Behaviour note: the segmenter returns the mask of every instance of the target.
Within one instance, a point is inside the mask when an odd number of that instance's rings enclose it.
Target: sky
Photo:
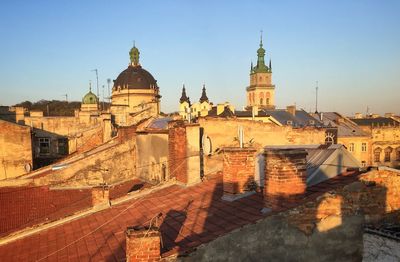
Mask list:
[[[273,82],[276,86],[276,104],[279,109],[293,104],[308,111],[315,111],[315,87],[318,80],[319,93],[319,111],[336,111],[348,115],[358,112],[365,113],[368,107],[370,113],[400,112],[400,1],[370,1],[366,0],[338,1],[172,1],[109,1],[96,0],[74,1],[35,1],[3,0],[0,6],[0,105],[10,105],[27,100],[63,100],[68,93],[68,99],[78,101],[87,93],[90,80],[96,86],[96,76],[93,70],[98,68],[100,95],[104,84],[105,96],[108,92],[107,79],[114,79],[128,66],[130,49],[134,40],[141,53],[140,64],[156,78],[162,95],[161,110],[165,112],[177,111],[183,82],[192,103],[200,98],[202,85],[206,85],[208,98],[215,104],[229,101],[240,110],[246,103],[246,88],[249,84],[250,61],[256,62],[261,29],[267,61],[272,58]]]

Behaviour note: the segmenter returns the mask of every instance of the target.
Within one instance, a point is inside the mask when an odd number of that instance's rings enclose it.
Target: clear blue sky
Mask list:
[[[281,108],[294,103],[307,110],[314,110],[315,90],[315,81],[319,80],[320,94],[320,109],[326,111],[337,111],[347,114],[365,111],[368,105],[374,113],[394,112],[400,115],[400,1],[189,1],[26,1],[10,0],[0,2],[0,104],[9,105],[26,100],[36,101],[40,99],[63,99],[62,94],[68,93],[70,100],[79,100],[87,92],[89,79],[95,83],[94,67],[98,69],[100,86],[106,85],[106,78],[114,79],[127,67],[133,39],[141,52],[141,65],[151,72],[158,81],[162,96],[162,111],[169,112],[177,110],[183,81],[192,101],[197,101],[201,94],[201,86],[205,81],[209,99],[215,103],[229,101],[240,108],[245,104],[245,88],[248,84],[250,63],[256,59],[260,30],[264,30],[264,46],[267,52],[267,59],[272,58],[273,81],[276,85],[276,105]]]

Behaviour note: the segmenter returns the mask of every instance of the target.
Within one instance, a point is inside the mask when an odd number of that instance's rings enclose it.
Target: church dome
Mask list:
[[[91,90],[83,97],[82,102],[82,104],[97,104],[98,100],[97,96],[93,93],[92,94]]]
[[[114,90],[118,88],[125,89],[125,88],[132,89],[158,89],[157,82],[151,74],[146,70],[142,68],[139,62],[139,57],[140,53],[138,49],[134,46],[129,53],[131,62],[127,69],[126,69],[120,73],[116,80],[114,80]]]
[[[117,78],[114,82],[114,89],[119,87],[122,89],[128,88],[129,89],[157,89],[157,82],[154,78],[148,71],[144,69],[139,65],[134,66],[129,64],[128,68],[121,72]]]

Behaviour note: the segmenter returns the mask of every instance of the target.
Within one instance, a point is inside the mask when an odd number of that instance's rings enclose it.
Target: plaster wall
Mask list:
[[[136,171],[137,176],[144,180],[156,182],[164,181],[169,179],[168,168],[168,133],[137,133],[137,147],[136,156],[137,160]]]
[[[268,145],[290,145],[313,144],[324,144],[325,138],[325,130],[316,128],[299,128],[295,129],[288,126],[277,126],[274,124],[258,121],[235,119],[202,118],[201,118],[199,121],[200,126],[204,128],[204,133],[210,137],[213,149],[215,149],[230,146],[238,146],[238,142],[234,139],[238,137],[238,127],[242,125],[244,132],[244,138],[245,144],[249,144],[250,140],[252,140],[253,146],[258,149],[260,149]]]
[[[12,123],[6,121],[0,120],[0,180],[11,178],[21,175],[27,172],[25,170],[25,165],[28,164],[32,167],[33,164],[32,159],[32,152],[31,129],[26,126],[22,126]]]

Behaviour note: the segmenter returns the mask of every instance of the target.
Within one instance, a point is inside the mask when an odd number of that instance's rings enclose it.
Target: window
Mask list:
[[[384,152],[385,154],[384,161],[386,162],[390,162],[391,160],[391,155],[392,149],[393,148],[389,147],[387,148],[386,148]]]
[[[50,139],[48,138],[39,138],[39,153],[42,154],[49,154],[50,152]]]
[[[290,120],[288,120],[287,123],[287,125],[292,125],[294,123]]]
[[[63,138],[59,139],[58,140],[58,153],[61,154],[65,155],[68,154],[68,140]]]
[[[381,150],[382,149],[378,148],[374,150],[374,162],[380,162],[380,158]]]
[[[355,147],[354,143],[350,143],[349,146],[349,150],[350,152],[354,152],[355,151]]]
[[[266,104],[269,105],[269,98],[266,98]]]
[[[366,143],[362,143],[362,149],[361,147],[362,151],[362,152],[366,152],[367,150],[367,144]]]
[[[315,121],[313,120],[309,120],[309,124],[312,125],[316,124],[315,123]]]
[[[263,98],[260,98],[260,103],[262,106],[263,102]]]
[[[366,161],[362,161],[361,163],[362,167],[366,167]]]
[[[333,137],[329,136],[328,135],[325,139],[325,144],[328,145],[332,145],[334,142]]]

